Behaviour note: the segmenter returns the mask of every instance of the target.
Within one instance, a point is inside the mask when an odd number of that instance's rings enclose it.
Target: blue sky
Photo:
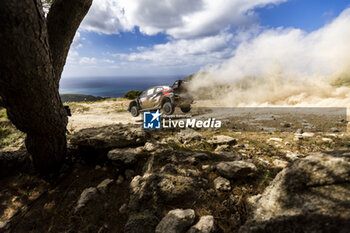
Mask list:
[[[63,74],[63,78],[81,77],[95,77],[160,76],[187,75],[212,66],[219,65],[230,59],[236,54],[236,50],[240,45],[257,37],[267,30],[282,28],[291,28],[300,29],[306,33],[311,33],[320,29],[340,15],[343,11],[349,7],[349,1],[339,0],[256,0],[247,1],[241,0],[174,0],[170,1],[148,0],[94,0],[92,7],[79,29],[71,48]]]

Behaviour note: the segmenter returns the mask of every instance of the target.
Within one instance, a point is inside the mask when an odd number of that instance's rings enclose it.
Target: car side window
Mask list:
[[[149,96],[153,94],[155,89],[156,88],[152,88],[152,89],[147,90],[147,96]]]

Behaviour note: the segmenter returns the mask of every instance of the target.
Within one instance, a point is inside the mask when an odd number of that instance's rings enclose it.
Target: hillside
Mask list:
[[[262,124],[267,126],[261,130],[245,130],[247,125],[237,123],[243,118],[248,120],[246,112],[232,119],[227,115],[215,112],[201,112],[194,107],[191,114],[196,115],[221,117],[226,123],[222,129],[197,129],[141,130],[142,117],[132,118],[127,110],[129,100],[119,98],[93,102],[71,103],[72,114],[68,126],[68,141],[69,149],[67,159],[58,177],[39,177],[30,165],[29,158],[23,146],[23,134],[16,140],[8,140],[17,132],[9,122],[2,109],[1,128],[7,127],[10,132],[2,135],[0,158],[0,232],[153,232],[268,232],[284,232],[292,226],[296,229],[307,229],[303,232],[340,232],[349,229],[350,178],[348,173],[350,166],[349,147],[350,134],[339,129],[332,132],[315,131],[311,126],[318,127],[318,121],[312,117],[306,118],[299,125],[297,117],[290,116],[283,126],[279,122],[283,114],[260,113],[249,121],[251,125]],[[208,102],[198,102],[194,106],[209,106]]]

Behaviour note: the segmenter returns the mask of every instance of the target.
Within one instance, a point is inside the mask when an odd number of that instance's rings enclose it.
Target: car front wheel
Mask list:
[[[170,102],[165,102],[163,105],[162,110],[165,115],[171,115],[174,111],[174,107],[172,103]]]
[[[130,110],[131,114],[133,117],[137,117],[139,115],[139,111],[137,107],[138,106],[132,106]]]

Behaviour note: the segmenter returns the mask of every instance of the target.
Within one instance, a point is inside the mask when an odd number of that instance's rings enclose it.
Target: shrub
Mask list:
[[[130,99],[134,99],[139,96],[142,92],[142,91],[135,90],[131,90],[124,94],[124,98]]]

